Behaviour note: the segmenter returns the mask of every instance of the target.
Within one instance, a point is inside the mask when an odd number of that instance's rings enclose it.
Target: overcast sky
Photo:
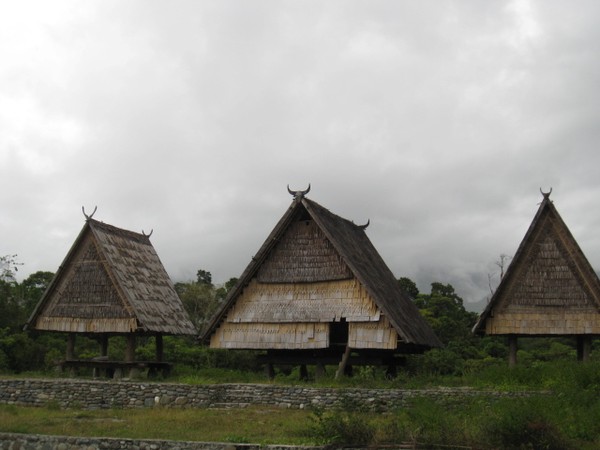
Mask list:
[[[425,293],[433,281],[451,283],[468,303],[489,296],[488,274],[497,280],[499,255],[515,252],[535,214],[543,191],[554,189],[551,198],[593,266],[600,270],[600,89],[600,3],[596,1],[224,1],[0,1],[0,255],[18,254],[19,280],[38,270],[56,271],[85,222],[81,207],[89,214],[98,205],[94,218],[136,232],[155,230],[151,239],[173,281],[192,280],[199,268],[210,271],[218,284],[240,274],[292,201],[285,188],[303,189],[311,182],[309,198],[357,224],[372,221],[366,232],[395,275],[411,277]]]

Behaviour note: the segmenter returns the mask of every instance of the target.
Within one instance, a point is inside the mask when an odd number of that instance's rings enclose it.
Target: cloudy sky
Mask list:
[[[371,222],[367,233],[394,273],[414,279],[425,293],[433,280],[451,284],[468,303],[489,296],[488,274],[497,278],[499,254],[513,255],[533,218],[544,191],[554,188],[551,198],[593,266],[600,270],[600,150],[600,3],[593,1],[280,1],[1,1],[0,11],[0,255],[18,254],[20,279],[38,270],[56,271],[84,223],[82,206],[98,220],[136,231],[154,231],[151,240],[174,281],[192,280],[200,267],[211,272],[217,284],[240,274],[291,202],[286,186],[301,190],[311,183],[310,198],[355,223]]]

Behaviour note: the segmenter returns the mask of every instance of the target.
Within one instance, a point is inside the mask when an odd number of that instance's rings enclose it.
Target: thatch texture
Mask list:
[[[327,348],[330,344],[330,328],[335,323],[348,322],[348,343],[358,348],[396,349],[405,344],[425,348],[439,346],[440,342],[412,302],[400,288],[393,274],[387,267],[364,232],[364,228],[338,216],[303,196],[298,196],[293,202],[241,276],[238,283],[230,292],[222,307],[211,320],[202,339],[213,347],[236,348],[289,349]]]
[[[165,270],[148,236],[117,228],[89,218],[45,293],[30,318],[27,326],[32,329],[67,332],[88,333],[149,333],[194,335],[196,331],[188,317],[170,279]]]
[[[600,281],[547,194],[546,194],[530,227],[519,247],[498,288],[474,328],[475,333],[485,334],[514,335],[591,335],[600,334]]]

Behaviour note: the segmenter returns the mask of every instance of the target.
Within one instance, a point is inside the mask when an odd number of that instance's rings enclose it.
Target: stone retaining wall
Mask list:
[[[131,381],[105,381],[70,379],[0,379],[0,403],[28,406],[40,406],[51,405],[62,408],[92,409],[165,407],[170,408],[241,408],[252,404],[273,407],[302,409],[312,407],[330,409],[335,407],[358,408],[376,411],[387,411],[408,406],[416,398],[427,397],[446,404],[466,396],[505,397],[527,396],[532,394],[525,392],[504,392],[480,391],[467,388],[441,388],[418,390],[393,389],[321,388],[285,386],[266,384],[229,384],[195,385],[168,383],[154,383]]]
[[[0,450],[132,450],[322,450],[322,447],[307,447],[276,445],[241,444],[182,441],[148,440],[143,440],[112,438],[87,438],[60,436],[34,435],[11,433],[0,433]]]

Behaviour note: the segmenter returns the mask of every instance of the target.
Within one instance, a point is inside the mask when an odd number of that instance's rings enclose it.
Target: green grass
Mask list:
[[[263,444],[301,444],[312,443],[305,433],[310,424],[310,412],[298,410],[289,410],[269,409],[253,407],[233,410],[187,409],[101,410],[92,411],[72,410],[58,410],[50,408],[19,407],[12,405],[0,405],[0,431],[20,433],[77,436],[95,436],[123,438],[181,440],[223,442],[247,442]]]

